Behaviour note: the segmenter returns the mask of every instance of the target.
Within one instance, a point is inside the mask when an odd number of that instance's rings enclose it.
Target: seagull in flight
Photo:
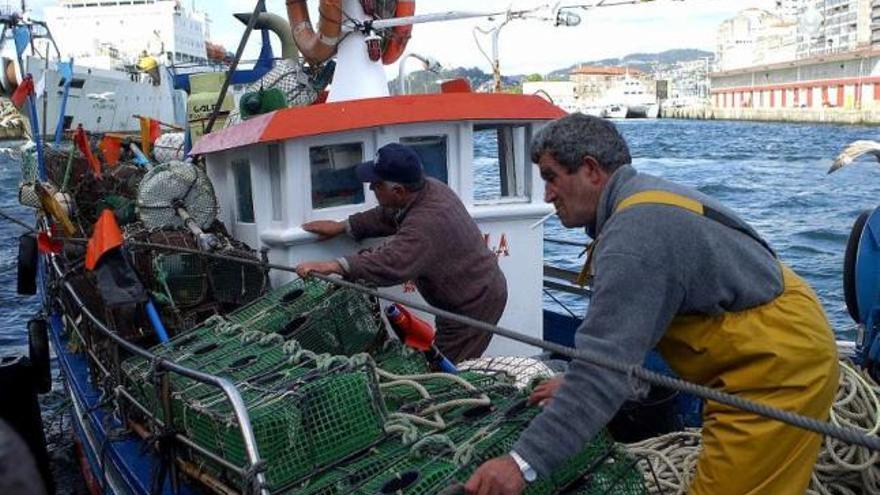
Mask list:
[[[860,140],[852,143],[845,148],[834,160],[832,166],[828,172],[830,174],[850,164],[858,158],[865,155],[871,155],[880,162],[880,143],[868,140]]]
[[[111,101],[113,96],[114,96],[116,92],[108,91],[101,93],[90,93],[86,95],[90,99],[102,101]]]

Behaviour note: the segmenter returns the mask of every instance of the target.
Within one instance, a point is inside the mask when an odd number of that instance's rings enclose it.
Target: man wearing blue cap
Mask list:
[[[425,176],[420,158],[412,148],[396,143],[391,143],[379,149],[375,159],[357,166],[356,173],[361,181],[370,183],[370,189],[375,193],[379,206],[370,210],[350,216],[346,221],[317,221],[304,224],[303,229],[328,239],[346,232],[357,241],[367,238],[391,236],[384,244],[373,249],[328,261],[302,263],[295,268],[300,276],[307,276],[311,273],[339,274],[350,280],[360,280],[380,286],[391,286],[413,281],[424,299],[432,306],[493,324],[498,322],[506,306],[507,296],[506,280],[493,253],[489,250],[478,227],[454,192],[440,181]],[[481,356],[492,338],[490,333],[437,317],[436,345],[445,356],[455,363]]]

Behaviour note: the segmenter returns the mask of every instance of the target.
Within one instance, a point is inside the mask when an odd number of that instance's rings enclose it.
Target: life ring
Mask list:
[[[317,26],[317,32],[313,29],[306,3],[306,0],[287,0],[287,14],[295,44],[307,61],[314,65],[322,63],[332,57],[336,52],[338,44],[341,40],[342,14],[342,0],[321,0],[319,5],[320,19]]]
[[[19,248],[17,264],[17,292],[21,295],[32,295],[36,294],[36,277],[38,262],[38,249],[36,237],[32,234],[25,234],[19,237]]]
[[[388,65],[394,63],[401,57],[405,50],[408,42],[411,37],[413,26],[410,24],[393,28],[384,48],[382,58],[383,64]],[[396,18],[413,16],[415,13],[415,0],[398,0],[394,16]]]
[[[27,325],[28,333],[29,357],[33,371],[34,384],[39,394],[50,392],[52,384],[50,364],[50,358],[47,323],[44,319],[36,318],[29,321]]]

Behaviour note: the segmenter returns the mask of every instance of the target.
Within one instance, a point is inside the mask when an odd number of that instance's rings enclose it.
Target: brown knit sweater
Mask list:
[[[396,285],[412,280],[427,302],[435,307],[496,324],[503,312],[507,299],[506,280],[493,253],[489,250],[478,227],[454,192],[441,182],[429,178],[407,207],[399,211],[378,207],[349,217],[350,234],[357,240],[372,237],[391,236],[385,243],[370,250],[344,257],[347,264],[346,279],[361,280],[380,286]],[[444,349],[444,342],[467,340],[465,334],[485,340],[480,353],[488,343],[488,335],[438,319],[438,346],[454,361],[475,357],[473,351],[460,355],[460,349]],[[452,327],[459,336],[443,335],[445,328],[447,335]]]

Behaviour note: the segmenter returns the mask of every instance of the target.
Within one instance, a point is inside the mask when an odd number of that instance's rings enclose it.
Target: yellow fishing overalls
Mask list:
[[[781,262],[784,285],[783,293],[775,299],[758,307],[716,316],[676,316],[659,342],[658,349],[671,368],[684,379],[767,405],[826,421],[838,387],[838,357],[833,333],[822,308],[810,286]],[[820,435],[708,400],[703,411],[702,448],[695,477],[688,491],[689,495],[802,495],[807,487],[823,440]],[[641,204],[662,204],[683,208],[753,236],[723,214],[687,197],[663,191],[645,191],[626,198],[616,207],[615,212]],[[589,256],[584,274],[593,273]]]

